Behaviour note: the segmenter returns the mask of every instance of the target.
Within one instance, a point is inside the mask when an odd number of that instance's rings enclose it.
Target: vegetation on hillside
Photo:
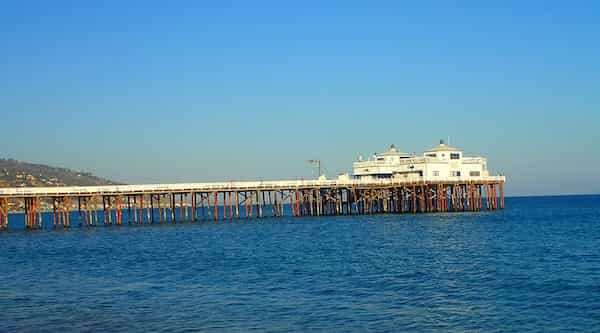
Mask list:
[[[64,168],[55,167],[39,164],[35,164],[19,161],[12,159],[4,159],[0,158],[0,187],[34,187],[47,186],[51,187],[56,186],[80,186],[103,185],[118,184],[112,181],[95,176],[88,172],[77,171]]]

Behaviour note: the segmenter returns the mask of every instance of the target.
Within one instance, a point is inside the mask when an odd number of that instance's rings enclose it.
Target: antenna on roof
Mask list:
[[[447,140],[448,145],[451,145],[450,139],[450,135],[449,137],[448,135]]]

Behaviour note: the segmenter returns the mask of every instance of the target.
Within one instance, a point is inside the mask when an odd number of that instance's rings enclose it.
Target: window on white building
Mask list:
[[[438,177],[439,175],[439,171],[433,171],[433,175],[434,177]]]
[[[461,172],[459,171],[451,171],[451,176],[455,177],[459,177],[461,176]]]
[[[460,154],[458,153],[451,153],[450,155],[450,159],[460,159]]]
[[[480,175],[480,171],[470,171],[470,176],[473,177],[479,177]]]
[[[429,153],[431,154],[426,154],[427,157],[434,157],[434,158],[438,156],[434,153],[433,154]]]

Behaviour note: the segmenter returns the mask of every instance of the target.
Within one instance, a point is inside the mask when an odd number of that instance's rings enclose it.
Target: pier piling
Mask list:
[[[10,200],[14,200],[23,210],[26,230],[43,228],[41,204],[44,199],[51,204],[53,227],[70,228],[71,209],[77,209],[78,226],[89,226],[98,225],[98,203],[101,198],[102,223],[106,225],[121,225],[123,221],[123,209],[127,206],[127,224],[176,223],[193,222],[210,219],[217,221],[233,220],[243,217],[247,219],[285,216],[289,212],[293,217],[318,216],[424,213],[437,213],[486,210],[491,211],[505,208],[503,179],[498,180],[451,182],[370,182],[350,181],[346,184],[333,181],[297,181],[296,186],[285,183],[242,183],[237,186],[228,184],[219,189],[210,185],[174,190],[122,190],[104,187],[91,187],[92,191],[82,194],[78,188],[61,192],[60,188],[39,189],[34,195],[22,195],[16,190],[10,196],[0,191],[0,230],[7,230],[9,213],[11,209]]]

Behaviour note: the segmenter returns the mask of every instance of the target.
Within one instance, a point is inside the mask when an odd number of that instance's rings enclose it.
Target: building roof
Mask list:
[[[401,152],[397,150],[394,144],[392,144],[387,152],[379,153],[375,154],[378,156],[404,156],[409,154],[402,152]]]
[[[449,151],[460,151],[459,149],[451,146],[446,145],[443,140],[440,140],[440,144],[426,151],[426,152],[430,152]]]

